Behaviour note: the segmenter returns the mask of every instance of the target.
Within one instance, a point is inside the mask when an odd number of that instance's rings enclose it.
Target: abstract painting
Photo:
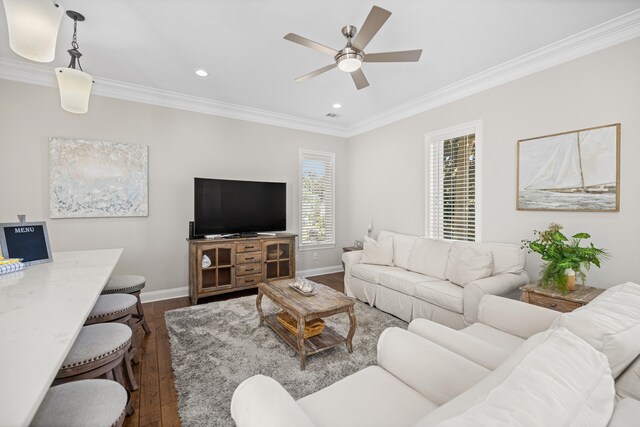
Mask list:
[[[518,141],[518,165],[517,210],[595,211],[619,211],[619,160],[620,124],[608,125],[528,139]]]
[[[50,142],[50,218],[103,217],[125,217],[148,216],[148,146],[113,142],[51,137]]]

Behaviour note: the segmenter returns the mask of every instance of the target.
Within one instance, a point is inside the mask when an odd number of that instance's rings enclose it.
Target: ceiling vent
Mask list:
[[[326,117],[334,118],[338,117],[338,114],[334,113],[328,113],[327,112]]]

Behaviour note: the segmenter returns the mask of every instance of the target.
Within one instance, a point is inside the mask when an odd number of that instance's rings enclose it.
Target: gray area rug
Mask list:
[[[299,371],[299,357],[267,326],[258,327],[259,320],[255,305],[256,296],[248,296],[235,299],[173,310],[165,313],[171,346],[172,361],[179,400],[178,408],[183,427],[213,426],[234,426],[230,411],[231,397],[236,387],[244,380],[257,374],[270,376],[279,381],[294,398],[298,399],[325,387],[376,362],[376,347],[378,338],[382,331],[390,326],[407,327],[405,322],[360,302],[356,304],[357,329],[353,341],[353,353],[349,354],[344,345],[308,357],[306,371]],[[348,316],[344,313],[325,319],[326,323],[345,336],[349,328]],[[262,300],[265,314],[279,311],[266,297]]]

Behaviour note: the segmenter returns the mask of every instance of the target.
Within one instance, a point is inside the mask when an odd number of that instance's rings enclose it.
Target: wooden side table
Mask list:
[[[574,291],[564,294],[559,290],[552,288],[545,288],[537,284],[530,284],[519,288],[522,292],[521,297],[521,301],[561,312],[570,312],[589,303],[606,289],[577,285]]]
[[[350,246],[346,247],[342,247],[343,253],[353,251],[363,250],[363,247]],[[346,270],[346,267],[344,262],[342,262],[343,268],[343,270]]]

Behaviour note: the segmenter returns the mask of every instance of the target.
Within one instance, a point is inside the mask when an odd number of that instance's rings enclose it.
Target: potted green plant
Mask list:
[[[541,284],[545,287],[554,286],[564,293],[569,292],[567,273],[573,271],[580,279],[584,286],[586,279],[586,273],[592,264],[599,268],[603,262],[610,258],[610,254],[604,248],[596,248],[592,242],[587,246],[580,246],[582,241],[591,237],[588,233],[578,233],[568,238],[560,231],[563,227],[556,223],[551,223],[547,229],[543,231],[534,230],[535,240],[522,240],[523,248],[527,248],[529,253],[535,252],[540,254],[544,262],[541,277]]]

